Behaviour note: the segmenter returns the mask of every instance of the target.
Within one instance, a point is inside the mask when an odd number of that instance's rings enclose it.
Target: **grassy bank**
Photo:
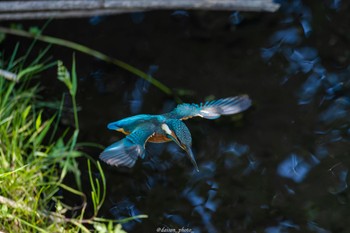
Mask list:
[[[35,60],[28,61],[29,52],[23,56],[17,57],[18,44],[8,57],[1,56],[0,61],[0,207],[0,232],[124,232],[116,222],[105,219],[98,218],[98,212],[104,200],[105,192],[105,181],[102,170],[98,163],[88,160],[90,180],[91,199],[93,216],[86,216],[87,196],[81,190],[79,166],[76,160],[79,156],[88,158],[85,154],[78,150],[79,120],[75,100],[77,86],[74,60],[72,71],[68,71],[61,62],[55,62],[49,63],[44,59],[46,50],[35,56]],[[51,116],[46,113],[43,102],[38,97],[40,93],[40,84],[29,85],[30,81],[46,69],[55,69],[58,63],[58,78],[67,86],[72,99],[75,124],[75,129],[66,129],[62,135],[57,135],[57,129],[60,118],[60,110]],[[76,195],[81,198],[81,203],[73,208],[64,203],[64,199],[61,195],[62,191]],[[74,188],[68,186],[63,182],[66,176],[74,174],[76,184]],[[95,178],[92,174],[91,169],[99,171],[99,179]]]

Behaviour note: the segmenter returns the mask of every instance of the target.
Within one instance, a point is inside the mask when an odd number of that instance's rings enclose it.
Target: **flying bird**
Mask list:
[[[145,146],[147,142],[156,143],[161,143],[173,141],[182,149],[186,152],[196,170],[199,171],[196,161],[191,148],[192,144],[192,138],[189,130],[183,121],[193,117],[200,117],[208,119],[216,119],[223,115],[237,114],[247,109],[251,106],[251,101],[247,94],[234,97],[230,97],[199,104],[191,104],[185,103],[177,105],[175,109],[168,113],[158,115],[142,114],[129,117],[108,124],[108,129],[120,132],[127,136],[123,139],[109,146],[100,154],[100,159],[110,165],[117,166],[133,167],[139,157],[143,159],[145,156]]]

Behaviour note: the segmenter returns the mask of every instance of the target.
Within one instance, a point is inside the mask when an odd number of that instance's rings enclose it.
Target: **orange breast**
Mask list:
[[[172,140],[168,138],[164,135],[160,134],[155,133],[157,134],[155,134],[147,140],[149,141],[147,142],[157,143],[161,143],[170,141]]]
[[[160,134],[155,133],[157,134],[155,134],[148,139],[148,142],[155,143],[162,143],[171,141],[172,140],[168,138],[164,135]],[[117,131],[122,133],[126,135],[128,135],[131,133],[126,131],[122,128],[118,128],[120,129],[117,129]]]

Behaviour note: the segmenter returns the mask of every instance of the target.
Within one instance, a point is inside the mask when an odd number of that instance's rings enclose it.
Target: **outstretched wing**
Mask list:
[[[125,118],[121,120],[109,123],[107,127],[109,128],[107,129],[119,131],[125,133],[123,134],[128,134],[133,131],[140,125],[146,122],[150,117],[150,115],[144,114],[139,114],[141,115],[137,115]]]
[[[135,164],[138,157],[144,158],[145,152],[145,145],[148,139],[153,135],[154,131],[154,127],[150,124],[145,124],[138,127],[127,136],[123,139],[107,147],[100,155],[100,159],[108,164],[119,167],[120,166],[133,167]]]
[[[222,115],[226,115],[235,114],[239,113],[247,109],[251,106],[251,101],[248,95],[240,95],[240,96],[225,98],[211,101],[197,105],[198,104],[181,104],[176,107],[172,112],[168,113],[170,117],[179,119],[183,120],[187,120],[189,118],[196,117],[200,117],[208,119],[214,119],[218,118]]]

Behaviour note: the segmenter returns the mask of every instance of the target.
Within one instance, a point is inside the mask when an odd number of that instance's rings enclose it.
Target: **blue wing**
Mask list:
[[[242,95],[240,96],[232,97],[211,101],[204,103],[199,104],[201,105],[193,104],[181,104],[176,107],[172,112],[168,113],[171,117],[183,120],[194,117],[200,117],[208,119],[214,119],[218,118],[222,115],[226,115],[235,114],[239,113],[247,109],[251,106],[251,101],[248,95]]]
[[[145,152],[145,145],[147,141],[154,133],[154,127],[149,124],[145,124],[136,128],[131,134],[127,136],[123,139],[107,147],[100,155],[100,159],[108,164],[119,167],[120,166],[133,167],[135,164],[138,157],[144,158]]]
[[[113,130],[120,130],[122,129],[129,132],[133,131],[134,129],[143,123],[147,121],[150,117],[150,115],[144,114],[139,114],[141,115],[137,115],[130,117],[128,117],[118,121],[114,122],[108,124],[108,129]]]

